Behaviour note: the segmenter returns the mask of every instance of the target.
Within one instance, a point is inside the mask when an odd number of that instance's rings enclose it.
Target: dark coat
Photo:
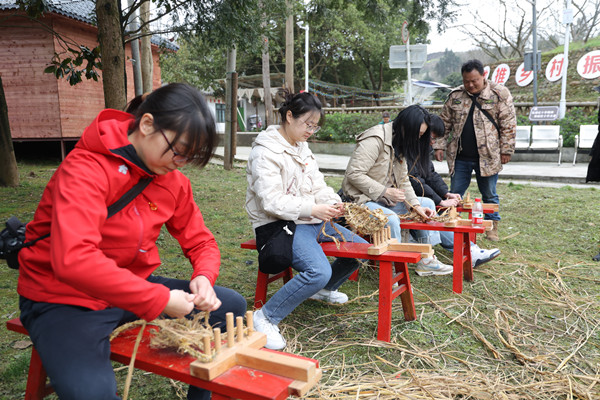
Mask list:
[[[600,107],[599,109],[598,116],[599,128],[599,132],[595,139],[593,146],[590,152],[590,154],[592,157],[588,166],[587,174],[586,178],[586,182],[593,181],[600,181]]]
[[[435,170],[433,163],[430,158],[428,165],[428,172],[427,176],[419,171],[419,169],[415,166],[410,170],[409,175],[411,184],[416,195],[420,197],[426,197],[432,199],[437,206],[445,197],[449,191],[448,187],[440,175]],[[408,162],[409,166],[414,163]]]

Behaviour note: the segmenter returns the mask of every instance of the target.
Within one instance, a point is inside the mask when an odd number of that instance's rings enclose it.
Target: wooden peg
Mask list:
[[[203,342],[203,346],[205,355],[209,356],[213,355],[211,353],[211,344],[210,335],[206,334],[202,336]]]
[[[253,312],[251,311],[247,311],[246,314],[246,320],[249,336],[253,331],[254,333],[253,320]]]
[[[227,339],[227,346],[229,347],[233,347],[235,343],[234,336],[235,335],[234,328],[234,316],[232,312],[228,312],[227,314],[226,312],[226,317]]]
[[[244,336],[243,332],[244,328],[243,322],[243,318],[242,316],[238,316],[236,319],[236,330],[237,342],[241,342],[243,340]]]

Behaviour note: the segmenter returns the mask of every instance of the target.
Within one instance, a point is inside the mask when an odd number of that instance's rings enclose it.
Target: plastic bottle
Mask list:
[[[480,198],[476,198],[472,208],[472,225],[477,226],[481,226],[483,223],[483,206]]]

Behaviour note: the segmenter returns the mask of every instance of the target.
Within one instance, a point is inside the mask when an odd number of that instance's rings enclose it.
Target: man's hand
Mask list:
[[[503,164],[507,164],[511,159],[511,155],[509,154],[501,154],[501,163]]]
[[[193,303],[196,308],[203,311],[215,311],[221,306],[221,302],[216,295],[214,289],[209,280],[205,276],[199,275],[190,282],[190,289],[194,296]]]
[[[459,201],[462,200],[461,194],[448,192],[445,197],[448,199],[455,199]]]
[[[457,206],[459,202],[459,200],[457,199],[449,199],[451,198],[440,201],[439,206],[444,207],[448,207]]]
[[[430,219],[434,216],[436,215],[436,211],[428,208],[423,207],[419,205],[414,207],[415,210],[418,214],[423,215],[428,219]]]
[[[437,161],[443,161],[444,157],[444,150],[435,150],[435,157]]]

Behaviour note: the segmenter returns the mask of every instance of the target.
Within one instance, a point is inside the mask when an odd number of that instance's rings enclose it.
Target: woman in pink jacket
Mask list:
[[[150,321],[162,315],[179,319],[197,310],[211,311],[211,324],[224,327],[225,313],[232,311],[236,316],[245,313],[246,301],[237,292],[214,285],[220,270],[220,251],[194,200],[190,181],[177,169],[188,163],[202,167],[208,162],[217,143],[214,121],[205,101],[197,90],[185,84],[170,84],[132,102],[127,113],[111,109],[102,111],[84,132],[76,146],[63,161],[47,185],[32,222],[27,225],[26,240],[30,241],[50,234],[19,253],[20,271],[18,285],[20,297],[21,320],[28,331],[59,399],[118,399],[116,382],[110,359],[109,335],[119,325],[140,318]],[[193,268],[190,280],[181,280],[151,275],[162,264],[156,243],[163,224],[178,242]],[[151,181],[143,191],[110,218],[108,208],[143,178]],[[191,386],[187,399],[210,399],[210,392]]]

